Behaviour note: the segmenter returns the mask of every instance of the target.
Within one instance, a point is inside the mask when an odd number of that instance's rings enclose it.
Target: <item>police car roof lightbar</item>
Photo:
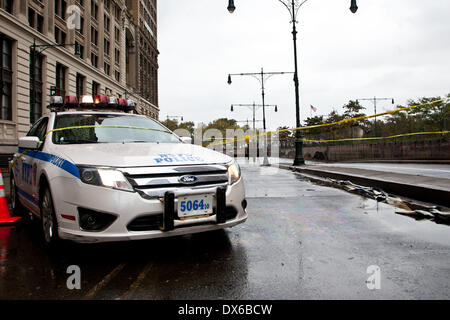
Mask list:
[[[108,96],[104,95],[96,95],[94,99],[94,103],[96,107],[107,107],[109,103],[109,99]]]
[[[93,96],[88,95],[84,95],[83,97],[82,95],[81,101],[81,105],[85,106],[88,105],[90,106],[93,105],[94,101],[92,97]]]
[[[111,96],[110,98],[109,96],[109,106],[113,108],[118,108],[118,99],[115,97]]]
[[[120,110],[124,110],[124,112],[127,108],[127,100],[123,98],[118,98],[118,109]]]
[[[62,108],[64,105],[64,101],[62,96],[51,96],[50,101],[50,103],[49,107],[52,108]]]
[[[64,106],[68,108],[77,108],[79,107],[78,98],[75,96],[66,96],[64,102]]]
[[[126,100],[127,106],[125,110],[128,111],[135,111],[136,109],[136,102],[132,100]]]
[[[136,110],[136,102],[132,100],[128,100],[123,98],[112,97],[114,96],[109,97],[105,95],[96,95],[94,100],[91,95],[83,95],[80,100],[75,96],[67,96],[63,98],[62,96],[50,96],[50,103],[48,107],[53,111],[62,111],[63,109],[78,108],[105,108],[116,109],[121,110],[127,112]]]

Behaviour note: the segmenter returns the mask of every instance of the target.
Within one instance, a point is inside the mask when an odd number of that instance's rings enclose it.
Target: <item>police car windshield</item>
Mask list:
[[[137,142],[141,143],[146,142],[175,143],[180,143],[180,140],[172,133],[152,119],[140,116],[108,114],[83,114],[62,114],[56,116],[53,134],[53,143],[58,144],[74,144],[97,143],[132,143]]]

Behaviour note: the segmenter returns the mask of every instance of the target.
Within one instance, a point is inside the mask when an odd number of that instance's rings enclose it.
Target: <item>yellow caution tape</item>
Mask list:
[[[142,127],[131,126],[113,125],[87,125],[85,126],[75,126],[59,128],[53,129],[47,132],[45,136],[44,135],[44,140],[47,136],[47,135],[53,132],[76,129],[95,128],[118,128],[135,129],[152,131],[168,133],[172,133],[170,131],[157,129]]]
[[[145,130],[154,131],[158,132],[171,133],[170,131],[157,129],[142,127],[131,126],[111,125],[87,125],[85,126],[75,126],[59,128],[53,129],[47,132],[44,137],[43,140],[45,141],[46,138],[50,133],[55,132],[67,130],[77,129],[92,128],[119,128],[134,129]],[[20,158],[30,151],[31,150],[25,150],[25,151],[18,155],[16,159],[15,158],[9,166],[9,171],[10,173],[12,169]]]
[[[301,130],[315,129],[316,128],[333,126],[341,124],[363,120],[387,115],[391,115],[399,112],[413,109],[421,107],[432,107],[436,104],[440,102],[446,102],[450,100],[450,97],[436,100],[426,103],[407,107],[400,108],[393,110],[368,116],[364,116],[347,119],[331,123],[326,123],[315,125],[296,128],[291,128],[280,130],[273,132],[263,133],[254,135],[239,139],[236,138],[232,139],[222,139],[225,141],[219,142],[213,142],[206,145],[207,147],[211,146],[220,145],[237,142],[245,141],[251,138],[257,138],[261,136],[271,135],[279,133],[286,132]],[[366,139],[371,139],[369,138],[363,138]]]

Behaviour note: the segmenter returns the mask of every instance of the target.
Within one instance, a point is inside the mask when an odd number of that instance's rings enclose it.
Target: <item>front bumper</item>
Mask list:
[[[52,188],[56,214],[58,221],[60,238],[82,243],[108,242],[138,240],[167,237],[203,232],[232,227],[246,221],[247,213],[243,205],[245,198],[244,184],[242,178],[232,186],[222,187],[198,188],[182,188],[165,193],[164,198],[152,199],[145,199],[137,193],[126,192],[87,185],[78,180],[70,182],[66,179],[53,181]],[[204,194],[207,193],[214,193],[214,212],[210,216],[179,220],[176,210],[176,204],[178,196],[187,195]],[[105,213],[115,215],[117,219],[104,230],[99,232],[85,231],[80,228],[78,211],[80,207]],[[128,229],[129,224],[137,218],[158,215],[162,216],[159,230],[132,231]],[[236,214],[230,219],[225,217],[225,208],[232,209]],[[71,216],[75,217],[75,221],[68,220],[64,217]]]

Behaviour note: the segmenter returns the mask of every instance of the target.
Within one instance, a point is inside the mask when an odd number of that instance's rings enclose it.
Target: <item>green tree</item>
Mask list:
[[[166,119],[165,121],[161,122],[164,126],[165,125],[169,130],[173,131],[177,129],[178,127],[178,121],[176,120]]]
[[[236,130],[240,128],[235,119],[221,118],[213,121],[208,124],[205,128],[205,130],[211,129],[215,129],[220,130],[224,137],[226,136],[226,130],[228,129],[232,129]]]
[[[296,131],[288,130],[290,131],[286,131],[280,132],[278,134],[279,140],[282,141],[290,140],[294,139],[295,134],[294,132]],[[290,128],[287,126],[277,127],[277,131],[286,130]]]
[[[177,129],[185,129],[189,131],[192,136],[194,134],[195,124],[194,122],[190,121],[186,122],[183,122],[179,124]]]

